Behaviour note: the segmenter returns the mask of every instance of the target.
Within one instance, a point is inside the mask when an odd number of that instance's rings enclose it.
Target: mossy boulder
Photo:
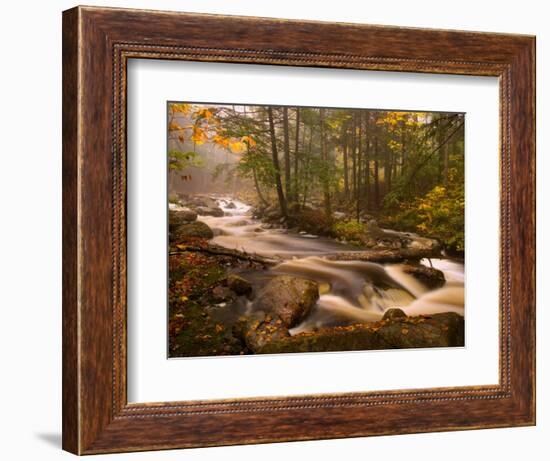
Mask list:
[[[384,343],[388,344],[389,348],[414,348],[437,347],[449,347],[464,346],[464,318],[458,314],[453,312],[429,315],[428,316],[408,317],[391,321],[382,326],[377,332]]]
[[[238,295],[250,295],[252,291],[252,286],[250,282],[242,277],[238,275],[234,274],[230,274],[227,278],[227,285],[229,289],[230,289]]]
[[[286,327],[289,328],[293,327],[300,323],[309,313],[319,298],[318,285],[316,282],[301,278],[285,275],[273,277],[260,292],[254,303],[255,310],[275,314],[280,317]]]
[[[197,217],[197,213],[189,209],[182,210],[169,210],[169,231],[172,232],[180,226],[180,225],[195,221],[196,221]]]
[[[290,334],[283,321],[279,316],[272,314],[259,311],[252,314],[250,317],[244,318],[234,328],[234,334],[243,341],[248,349],[253,352],[261,351],[273,343],[277,344],[282,340],[290,338]]]
[[[289,216],[289,225],[310,234],[323,235],[332,235],[332,219],[328,218],[323,210],[319,209],[304,208],[297,213]]]
[[[199,207],[217,207],[218,205],[217,201],[214,198],[206,196],[191,196],[187,198],[187,202],[188,202],[190,206]]]
[[[171,242],[177,243],[182,240],[185,241],[186,239],[191,237],[198,238],[212,239],[214,236],[212,229],[208,225],[201,221],[193,221],[195,222],[185,223],[181,224],[174,229],[170,234],[170,238]]]

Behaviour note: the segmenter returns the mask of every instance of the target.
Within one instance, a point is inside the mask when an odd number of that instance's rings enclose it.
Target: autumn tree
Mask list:
[[[269,123],[269,130],[271,142],[272,156],[274,171],[275,181],[279,203],[280,209],[283,217],[287,217],[287,206],[286,199],[284,194],[283,189],[281,178],[281,174],[279,162],[279,157],[277,145],[277,140],[275,130],[274,120],[273,115],[273,110],[271,106],[268,106],[267,110]]]

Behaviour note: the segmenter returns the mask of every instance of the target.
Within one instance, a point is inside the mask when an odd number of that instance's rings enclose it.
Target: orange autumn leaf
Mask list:
[[[193,125],[193,132],[191,138],[192,141],[198,145],[204,144],[207,140],[208,139],[205,130],[204,130],[200,127],[195,125],[194,127]]]
[[[228,147],[229,143],[229,139],[218,134],[216,134],[212,139],[212,141],[216,144],[225,148]]]
[[[180,103],[173,103],[171,104],[170,105],[170,109],[171,113],[176,113],[187,114],[192,106],[190,104]]]
[[[207,108],[201,108],[203,109],[199,109],[195,114],[195,115],[197,118],[198,119],[203,119],[210,120],[213,116],[213,115],[212,111]]]
[[[184,129],[177,123],[178,122],[171,121],[169,125],[169,130],[172,131],[180,131]]]
[[[241,140],[243,143],[247,143],[249,147],[252,147],[256,145],[256,141],[250,136],[243,136],[241,139]]]

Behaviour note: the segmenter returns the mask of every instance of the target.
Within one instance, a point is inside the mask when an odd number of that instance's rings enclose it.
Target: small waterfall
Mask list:
[[[407,314],[412,316],[421,315],[427,315],[445,312],[455,312],[464,316],[464,286],[456,284],[447,284],[443,287],[427,293],[413,301],[411,304],[401,307]]]
[[[402,265],[387,265],[386,270],[389,275],[407,289],[413,296],[417,298],[421,296],[429,290],[420,282],[411,275],[406,273],[402,269]]]
[[[306,320],[296,327],[290,330],[291,335],[314,330],[326,326],[330,326],[347,325],[351,323],[356,323],[377,321],[382,318],[382,312],[374,312],[365,310],[355,306],[340,296],[326,294],[320,296],[319,300],[312,313]]]

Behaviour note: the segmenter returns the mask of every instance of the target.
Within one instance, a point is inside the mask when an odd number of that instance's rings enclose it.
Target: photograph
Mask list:
[[[235,355],[349,351],[464,346],[464,209],[465,113],[242,104],[171,101],[167,103],[168,227],[168,354],[169,358]]]

